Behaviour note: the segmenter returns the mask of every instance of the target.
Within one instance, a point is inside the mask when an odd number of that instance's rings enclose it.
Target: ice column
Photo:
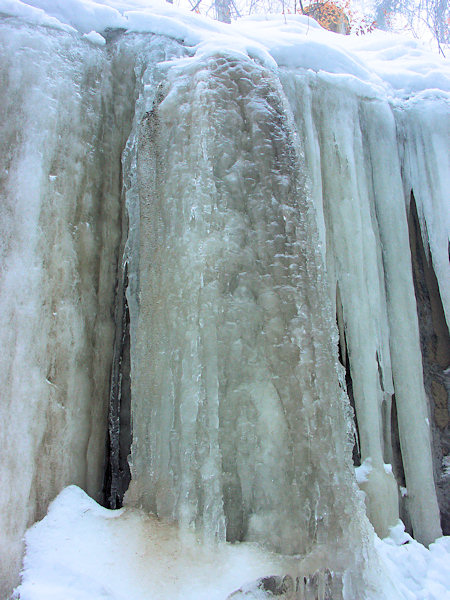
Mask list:
[[[363,122],[373,175],[373,186],[377,219],[379,226],[385,273],[392,365],[399,423],[399,432],[409,498],[409,510],[416,539],[427,545],[441,535],[439,512],[437,504],[431,453],[430,429],[424,388],[416,305],[413,283],[405,204],[399,200],[403,197],[403,192],[398,155],[384,152],[385,144],[395,148],[396,132],[393,114],[388,105],[380,102],[365,103]]]
[[[383,403],[390,408],[390,400],[393,390],[390,362],[389,341],[383,268],[377,222],[372,201],[370,171],[366,162],[359,113],[359,97],[346,87],[337,89],[314,75],[289,72],[283,79],[283,84],[294,111],[296,122],[304,144],[312,195],[315,201],[319,223],[323,218],[322,234],[331,301],[336,304],[336,295],[343,306],[336,306],[336,313],[342,312],[341,344],[347,346],[348,350],[359,435],[360,452],[362,460],[370,458],[372,469],[364,488],[367,495],[367,508],[371,521],[380,536],[387,535],[398,518],[398,501],[397,486],[393,475],[385,470],[385,435],[382,413]]]
[[[213,57],[171,69],[152,109],[142,119],[138,152],[139,228],[139,304],[130,310],[131,329],[136,341],[131,350],[133,419],[132,482],[126,499],[171,520],[204,531],[207,536],[231,540],[257,540],[283,553],[306,552],[318,545],[327,544],[327,561],[348,563],[350,554],[340,554],[337,543],[350,536],[356,549],[362,539],[358,528],[362,518],[352,479],[345,396],[338,384],[334,323],[324,283],[314,215],[302,181],[303,166],[289,110],[277,78],[250,60]]]
[[[450,229],[450,212],[448,208],[448,192],[450,185],[450,168],[448,146],[450,135],[450,114],[448,97],[421,97],[410,99],[402,109],[398,108],[395,112],[402,163],[403,181],[410,233],[411,252],[413,257],[414,283],[419,315],[419,323],[424,372],[424,383],[429,402],[429,414],[432,433],[434,466],[442,526],[445,535],[450,534],[450,475],[448,471],[449,435],[450,418],[449,407],[450,379],[450,339],[448,326],[450,315],[450,267],[448,256]]]
[[[398,518],[398,489],[389,464],[394,460],[392,421],[392,398],[395,391],[402,454],[408,492],[407,504],[416,538],[426,543],[438,536],[440,531],[433,474],[426,399],[423,382],[416,304],[412,279],[408,232],[394,117],[388,102],[364,95],[358,90],[336,85],[325,76],[287,71],[282,78],[304,145],[312,196],[315,202],[332,301],[338,298],[336,313],[341,321],[341,345],[348,353],[362,460],[370,458],[372,469],[362,487],[367,494],[367,512],[378,534],[384,536]],[[435,205],[443,199],[437,188],[431,196]],[[430,165],[417,171],[425,173],[440,168]],[[439,214],[440,207],[435,206],[428,214]],[[440,257],[444,244],[440,242]]]
[[[417,205],[422,235],[425,249],[429,249],[439,286],[440,295],[447,322],[450,323],[450,275],[449,254],[450,212],[448,208],[448,192],[450,184],[450,159],[448,151],[448,141],[450,134],[450,103],[447,97],[428,97],[419,96],[408,101],[405,106],[397,109],[395,113],[402,161],[405,198],[408,208],[412,189]]]

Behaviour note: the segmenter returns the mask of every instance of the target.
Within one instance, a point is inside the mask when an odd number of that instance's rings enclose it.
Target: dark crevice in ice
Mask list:
[[[345,380],[348,397],[353,410],[355,430],[355,441],[352,454],[354,466],[361,466],[360,440],[358,422],[353,390],[353,384],[347,345],[343,313],[343,309],[340,294],[339,286],[337,283],[336,292],[336,320],[339,333],[339,338],[338,357],[345,370]]]
[[[384,392],[385,388],[384,387],[384,380],[382,367],[380,363],[380,359],[378,351],[376,353],[376,359],[378,371],[379,382],[381,390]]]
[[[128,233],[128,216],[124,197],[125,183],[124,176],[128,171],[119,159],[118,167],[120,176],[118,191],[122,209],[121,216],[122,239],[116,255],[116,281],[114,314],[115,332],[110,381],[109,405],[102,499],[104,505],[110,508],[118,508],[122,506],[123,496],[129,485],[130,473],[128,462],[132,440],[130,374],[130,319],[127,299],[128,277],[128,263],[124,260],[125,244]],[[113,58],[111,64],[114,89],[114,109],[109,113],[111,127],[120,132],[120,156],[122,156],[131,132],[138,95],[138,88],[135,69],[136,61],[135,52],[116,45],[124,33],[120,28],[103,31]]]
[[[383,459],[385,463],[392,463],[391,433],[391,396],[385,392],[383,370],[381,364],[380,355],[378,351],[376,353],[376,360],[377,364],[379,385],[384,397],[383,398],[381,406],[382,427],[383,437]]]
[[[238,474],[227,472],[224,476],[224,481],[222,490],[223,494],[224,511],[226,519],[226,540],[229,542],[235,542],[244,541],[246,537],[248,527],[247,520],[244,510],[242,498],[242,489]]]
[[[399,515],[405,526],[406,531],[412,535],[413,535],[412,527],[407,505],[406,486],[404,467],[399,435],[397,410],[395,394],[392,396],[391,409],[391,413],[390,417],[391,421],[391,436],[392,458],[392,465],[393,473],[399,487],[400,492],[399,497]]]
[[[103,31],[101,32],[107,43],[111,43],[115,42],[121,38],[126,32],[127,30],[124,28],[118,28],[108,27]]]
[[[437,281],[429,248],[424,248],[424,238],[427,239],[427,232],[422,233],[416,204],[413,192],[411,192],[409,216],[408,221],[414,285],[417,307],[425,389],[428,399],[432,438],[434,468],[438,501],[441,514],[441,525],[445,536],[450,534],[450,479],[446,465],[450,449],[449,412],[448,408],[450,384],[450,339]]]
[[[121,508],[124,495],[129,485],[131,476],[128,461],[132,440],[131,417],[130,356],[130,318],[126,293],[128,285],[128,267],[127,262],[124,267],[123,278],[117,294],[116,319],[116,336],[111,378],[108,432],[107,463],[106,467],[103,493],[105,505],[112,509]]]

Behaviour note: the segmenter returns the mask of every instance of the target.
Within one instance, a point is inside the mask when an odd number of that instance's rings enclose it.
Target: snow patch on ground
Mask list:
[[[405,532],[403,524],[400,520],[397,525],[391,529],[390,536],[383,540],[376,538],[376,548],[384,564],[386,570],[395,581],[399,589],[407,600],[450,600],[450,536],[440,538],[427,549]]]
[[[26,535],[26,553],[22,575],[22,583],[16,592],[21,600],[126,600],[134,598],[141,600],[223,600],[245,582],[253,581],[264,574],[282,574],[281,559],[250,544],[205,544],[192,533],[181,533],[175,526],[162,523],[155,518],[135,509],[109,510],[101,507],[76,486],[68,486],[51,504],[47,516],[30,528]]]
[[[21,584],[14,595],[21,600],[127,600],[134,598],[145,600],[225,600],[228,595],[242,586],[263,576],[286,573],[286,558],[269,553],[252,544],[207,544],[190,532],[181,532],[173,525],[165,524],[135,509],[109,510],[101,507],[76,486],[68,486],[53,502],[46,517],[28,530],[26,537],[26,553]],[[438,539],[428,550],[405,533],[403,524],[399,522],[397,526],[392,528],[390,537],[383,540],[376,538],[375,545],[388,576],[394,581],[406,600],[450,600],[450,537]]]

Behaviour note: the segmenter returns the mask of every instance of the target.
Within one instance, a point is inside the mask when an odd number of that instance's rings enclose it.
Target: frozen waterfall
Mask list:
[[[4,117],[0,123],[1,258],[0,287],[2,361],[0,530],[1,594],[6,596],[17,582],[24,530],[45,514],[48,504],[64,486],[74,483],[108,506],[138,506],[185,531],[193,530],[207,543],[249,541],[282,555],[296,555],[298,574],[327,569],[344,574],[346,599],[376,597],[376,561],[370,523],[381,538],[401,519],[416,539],[427,545],[449,529],[447,370],[449,366],[448,174],[449,104],[447,90],[390,95],[368,68],[330,42],[320,64],[309,65],[308,38],[301,52],[295,44],[310,32],[300,18],[285,28],[285,47],[271,28],[258,42],[258,23],[244,40],[241,24],[234,31],[186,18],[182,26],[163,12],[146,21],[130,14],[127,25],[104,8],[101,40],[73,21],[28,6],[17,13],[0,2],[0,100]]]
[[[145,115],[138,131],[137,168],[139,191],[139,307],[130,313],[132,337],[137,341],[131,351],[132,370],[133,440],[131,457],[132,485],[127,499],[161,516],[204,529],[219,539],[263,541],[281,553],[306,553],[315,541],[328,539],[330,528],[340,532],[332,537],[340,538],[354,509],[346,501],[352,496],[344,396],[340,387],[330,331],[334,327],[324,282],[313,211],[304,188],[304,167],[290,109],[279,82],[270,72],[252,62],[212,56],[193,68],[172,69],[159,91],[152,110]]]

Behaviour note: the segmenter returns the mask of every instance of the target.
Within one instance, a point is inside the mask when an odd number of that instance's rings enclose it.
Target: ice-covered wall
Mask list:
[[[134,73],[125,53],[111,62],[106,52],[61,31],[38,29],[8,19],[0,23],[1,80],[0,85],[0,163],[0,257],[1,366],[0,441],[1,463],[0,516],[0,595],[3,599],[19,575],[24,529],[45,515],[48,504],[65,485],[76,482],[94,497],[100,500],[104,468],[110,371],[114,334],[114,293],[122,224],[120,155],[129,132],[133,108]]]
[[[277,76],[250,60],[213,56],[193,65],[170,70],[150,112],[145,115],[138,132],[137,167],[140,206],[139,283],[139,309],[130,313],[136,344],[131,347],[133,420],[132,483],[126,500],[189,527],[194,526],[219,539],[260,541],[282,553],[307,553],[317,541],[341,539],[355,509],[347,500],[353,494],[346,434],[345,406],[339,384],[333,338],[334,318],[328,306],[312,206],[304,188],[304,172],[296,132]]]
[[[353,581],[367,554],[366,525],[351,462],[351,416],[344,386],[356,411],[354,458],[368,476],[359,478],[370,520],[381,536],[402,516],[419,540],[429,542],[441,533],[434,478],[439,483],[441,512],[446,513],[445,458],[448,452],[448,412],[443,404],[447,363],[448,270],[446,206],[449,111],[445,93],[420,94],[409,100],[392,100],[359,62],[334,46],[322,46],[324,63],[318,64],[317,47],[287,27],[284,40],[269,43],[271,55],[257,43],[235,38],[195,47],[194,29],[168,21],[128,19],[135,29],[155,27],[168,36],[110,30],[86,37],[65,26],[39,27],[9,17],[1,20],[0,43],[2,57],[1,102],[1,281],[2,401],[0,522],[3,595],[14,584],[20,562],[21,536],[63,486],[74,483],[114,504],[127,486],[123,471],[131,433],[131,486],[125,501],[202,531],[207,538],[258,541],[279,552],[312,554],[310,567],[353,568]],[[414,222],[437,282],[431,294],[436,310],[415,308],[423,262],[411,258]],[[106,445],[110,386],[109,450]],[[418,218],[412,222],[411,191]]]
[[[310,75],[304,78],[289,72],[284,79],[305,141],[306,155],[312,188],[319,215],[323,215],[325,256],[331,298],[335,303],[340,335],[341,355],[349,373],[358,429],[360,461],[371,460],[371,473],[362,486],[367,495],[368,513],[377,532],[384,536],[399,514],[398,485],[406,485],[401,479],[406,476],[408,514],[417,538],[428,544],[440,532],[438,512],[435,497],[430,439],[429,411],[424,390],[418,324],[409,246],[407,213],[403,199],[402,174],[405,166],[401,164],[397,143],[397,130],[394,113],[388,102],[369,94],[367,89],[354,91],[347,84],[338,89],[325,77]],[[394,456],[393,439],[393,401],[397,415],[402,457]],[[429,130],[421,141],[427,149],[434,132]],[[398,467],[397,484],[391,466]],[[435,100],[436,107],[442,111],[441,101]]]

